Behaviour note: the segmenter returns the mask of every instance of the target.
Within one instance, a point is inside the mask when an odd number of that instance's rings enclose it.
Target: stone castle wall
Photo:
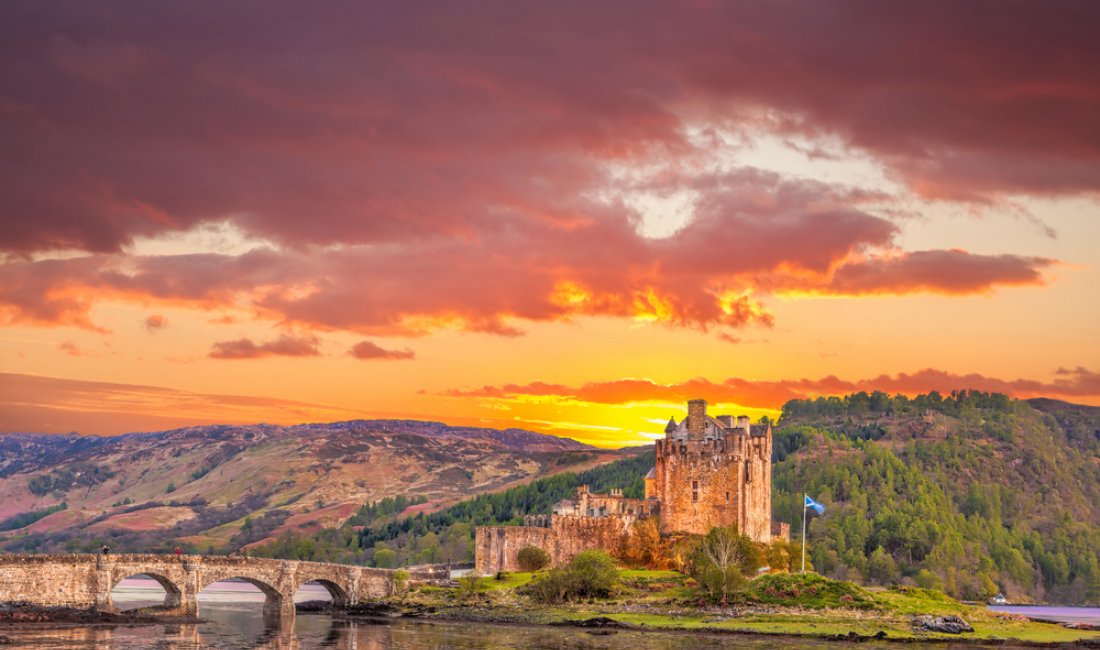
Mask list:
[[[503,571],[520,571],[517,557],[519,550],[526,546],[533,546],[543,549],[550,555],[552,566],[560,566],[566,563],[581,551],[593,549],[617,550],[623,538],[636,518],[627,516],[588,517],[584,516],[553,515],[550,527],[532,526],[507,526],[479,527],[476,532],[475,548],[476,568],[480,573],[488,575]]]

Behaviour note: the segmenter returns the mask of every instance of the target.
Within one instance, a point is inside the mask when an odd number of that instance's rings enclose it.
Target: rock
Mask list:
[[[11,639],[9,637],[2,635],[0,635],[0,645],[8,645],[13,643]]]
[[[398,608],[388,603],[368,601],[348,606],[344,609],[345,614],[356,616],[383,617],[397,616],[400,612]]]
[[[957,616],[952,615],[944,616],[920,615],[913,618],[911,623],[912,627],[916,630],[954,634],[970,633],[974,631],[972,627],[964,620]]]
[[[608,617],[599,616],[579,621],[572,621],[568,623],[573,626],[587,628],[617,628],[621,629],[630,627],[627,625]]]

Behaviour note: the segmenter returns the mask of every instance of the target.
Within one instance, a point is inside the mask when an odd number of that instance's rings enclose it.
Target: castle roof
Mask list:
[[[647,479],[654,479],[656,478],[656,474],[655,467],[651,468],[644,478]]]
[[[670,417],[670,419],[665,429],[665,433],[669,433],[677,429],[677,424],[674,417]]]

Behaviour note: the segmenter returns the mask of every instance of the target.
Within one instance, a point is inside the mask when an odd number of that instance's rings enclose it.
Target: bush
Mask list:
[[[653,516],[633,522],[631,533],[624,537],[619,551],[620,557],[627,566],[661,570],[668,569],[672,562],[670,555],[671,547],[669,541],[660,535],[659,520]]]
[[[458,596],[463,599],[467,599],[477,594],[483,587],[483,579],[480,573],[475,569],[458,578]]]
[[[755,543],[747,536],[738,534],[736,527],[714,527],[706,536],[694,542],[694,548],[686,567],[687,573],[697,580],[703,590],[710,598],[726,603],[730,596],[744,585],[746,574],[752,575],[760,565],[761,555]]]
[[[805,574],[770,574],[759,577],[749,583],[744,595],[748,601],[757,603],[810,608],[842,607],[854,609],[871,609],[876,606],[873,598],[867,591],[848,581],[832,580],[813,573]]]
[[[391,595],[403,595],[407,592],[410,576],[407,570],[402,569],[398,569],[391,574],[390,579],[390,591]]]
[[[541,603],[554,604],[589,598],[604,598],[610,595],[618,582],[619,574],[613,560],[604,550],[590,550],[577,554],[566,567],[552,570],[540,579],[528,585],[524,591],[534,600]]]
[[[525,546],[518,551],[517,558],[519,567],[524,571],[532,572],[537,571],[549,565],[551,560],[549,554],[543,549],[533,546]]]

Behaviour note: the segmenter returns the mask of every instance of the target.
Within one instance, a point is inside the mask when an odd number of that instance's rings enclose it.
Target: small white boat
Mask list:
[[[990,599],[990,604],[995,605],[1003,605],[1007,604],[1006,598],[1000,592]]]

